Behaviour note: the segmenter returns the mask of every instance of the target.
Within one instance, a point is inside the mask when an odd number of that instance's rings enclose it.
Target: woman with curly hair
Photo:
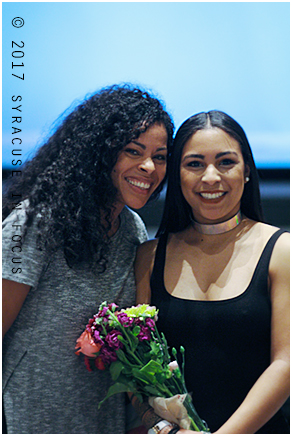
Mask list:
[[[5,187],[3,210],[3,309],[3,394],[8,433],[125,433],[125,404],[123,396],[115,397],[98,410],[98,404],[104,397],[111,383],[110,375],[84,371],[83,362],[74,355],[75,344],[88,319],[103,300],[113,301],[120,306],[135,304],[135,291],[133,263],[137,246],[147,239],[145,226],[137,214],[127,207],[138,209],[161,190],[166,172],[166,154],[173,137],[173,122],[160,102],[149,94],[129,85],[119,86],[115,85],[101,90],[86,100],[70,113],[33,158],[25,164],[20,177],[12,177]]]

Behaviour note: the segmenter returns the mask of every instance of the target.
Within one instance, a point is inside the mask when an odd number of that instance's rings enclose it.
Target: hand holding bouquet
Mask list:
[[[176,423],[186,429],[209,432],[206,423],[200,419],[192,403],[191,398],[186,388],[184,378],[184,348],[180,348],[183,358],[182,372],[176,362],[171,362],[166,340],[163,333],[159,333],[156,325],[158,309],[144,304],[117,311],[118,306],[112,303],[103,302],[100,307],[98,313],[90,319],[85,330],[77,341],[76,354],[84,353],[87,369],[91,371],[95,368],[102,370],[109,370],[114,383],[110,388],[106,396],[100,405],[108,398],[116,393],[131,392],[142,402],[143,396],[149,398],[149,403],[159,415]],[[172,353],[175,359],[177,352],[173,349]]]

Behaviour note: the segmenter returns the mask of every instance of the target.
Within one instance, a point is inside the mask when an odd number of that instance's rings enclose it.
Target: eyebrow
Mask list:
[[[182,162],[189,158],[194,158],[205,159],[205,156],[201,154],[189,154],[184,157]],[[217,154],[216,154],[215,158],[217,159],[223,156],[233,154],[237,156],[239,155],[235,152],[227,151],[225,152],[221,152]]]
[[[145,145],[135,140],[130,141],[133,143],[135,143],[133,144],[140,146],[144,151],[147,147]],[[167,150],[167,147],[161,147],[156,150],[156,151],[160,151]]]

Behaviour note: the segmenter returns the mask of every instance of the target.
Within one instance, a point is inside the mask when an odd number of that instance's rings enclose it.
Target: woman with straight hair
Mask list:
[[[185,370],[186,385],[191,395],[199,416],[206,421],[212,433],[225,434],[289,434],[289,428],[281,408],[289,395],[289,233],[264,222],[260,199],[259,182],[251,149],[244,131],[236,121],[222,111],[211,111],[192,116],[182,124],[177,133],[172,147],[169,152],[169,177],[164,212],[156,238],[139,246],[136,262],[137,303],[150,303],[159,309],[158,327],[165,335],[170,348],[184,346],[186,359]],[[183,433],[165,420],[159,427],[159,433]],[[158,423],[154,414],[153,422]]]

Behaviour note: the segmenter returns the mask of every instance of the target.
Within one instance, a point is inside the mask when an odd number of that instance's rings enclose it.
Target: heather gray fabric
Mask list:
[[[13,224],[22,225],[25,215],[23,210],[17,213],[18,219],[16,223],[16,213],[11,214],[3,223],[3,278],[27,284],[32,287],[18,316],[13,325],[4,338],[3,353],[3,394],[8,433],[28,434],[47,433],[125,433],[125,397],[121,395],[112,397],[98,411],[98,404],[104,397],[111,383],[109,375],[101,371],[87,372],[83,358],[74,354],[76,340],[84,329],[89,318],[96,312],[99,305],[104,300],[117,302],[121,307],[135,304],[135,293],[133,263],[137,246],[147,239],[146,229],[139,216],[125,207],[121,214],[121,226],[112,239],[112,246],[107,271],[97,277],[81,268],[77,271],[68,267],[61,251],[48,259],[46,254],[37,250],[34,228],[29,230],[20,254],[17,249],[12,250],[17,244],[15,235],[21,235],[21,228],[13,227]],[[22,263],[13,263],[11,259],[19,257]],[[12,268],[22,268],[21,272],[12,273]]]

